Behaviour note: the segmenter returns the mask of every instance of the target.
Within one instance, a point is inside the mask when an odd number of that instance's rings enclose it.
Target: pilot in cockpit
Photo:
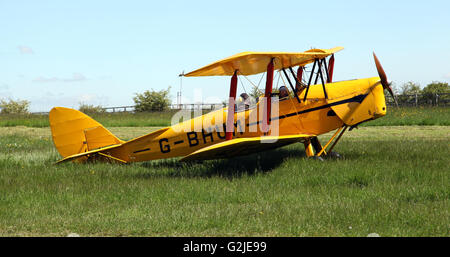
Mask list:
[[[282,100],[287,99],[289,96],[289,92],[286,86],[281,86],[279,89],[279,99]]]
[[[237,109],[238,111],[247,110],[249,109],[250,105],[251,104],[249,95],[245,93],[242,93],[239,98],[238,104],[237,105]]]

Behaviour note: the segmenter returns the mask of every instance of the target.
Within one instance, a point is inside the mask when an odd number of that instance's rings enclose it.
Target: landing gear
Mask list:
[[[318,161],[323,162],[324,160],[322,157],[318,156],[312,156],[311,158]]]
[[[329,152],[328,154],[327,152],[327,155],[324,156],[331,159],[342,159],[342,157],[339,153],[335,152]]]
[[[321,152],[322,148],[322,147],[317,137],[311,137],[313,138],[309,138],[304,141],[306,156],[316,160],[323,161],[325,160],[319,155],[315,153],[317,153]]]
[[[324,158],[317,154],[315,153],[318,153],[322,151],[322,147],[317,137],[311,137],[313,138],[306,139],[304,142],[306,155],[312,159],[317,160],[323,162],[324,160]],[[326,154],[321,155],[324,156],[326,156]]]
[[[332,150],[339,140],[345,131],[346,131],[347,127],[345,124],[344,126],[339,128],[330,139],[323,148],[317,137],[312,137],[307,139],[303,142],[305,146],[305,150],[307,157],[310,157],[323,161],[322,155],[324,157],[334,158],[332,159],[338,159],[342,158],[342,156],[336,152],[332,152]],[[328,146],[338,134],[340,132],[341,132],[333,144],[329,149],[328,153],[325,151]]]

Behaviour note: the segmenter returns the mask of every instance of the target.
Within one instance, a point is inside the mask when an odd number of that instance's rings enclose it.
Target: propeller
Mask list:
[[[387,89],[390,94],[393,98],[398,108],[398,104],[391,87],[391,83],[388,82],[386,74],[382,66],[375,53],[373,53],[375,63],[380,79],[380,81],[383,87],[383,89]]]

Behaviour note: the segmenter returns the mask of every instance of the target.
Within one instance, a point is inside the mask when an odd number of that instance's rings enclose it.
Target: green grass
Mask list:
[[[271,151],[235,159],[208,161],[199,164],[182,164],[174,159],[124,165],[101,163],[52,165],[59,157],[52,144],[49,128],[0,128],[0,236],[64,236],[71,232],[86,236],[365,236],[370,233],[377,233],[383,236],[450,236],[449,202],[450,190],[449,149],[450,129],[445,126],[380,127],[362,127],[346,133],[335,149],[345,157],[339,160],[316,161],[305,157],[302,145],[296,144]],[[158,128],[118,128],[111,128],[112,132],[125,140]],[[329,134],[320,137],[323,141],[329,138]]]
[[[136,127],[159,126],[166,126],[170,125],[172,116],[178,111],[165,111],[163,112],[130,113],[124,112],[110,113],[88,114],[94,119],[107,127]],[[24,115],[12,114],[0,114],[0,127],[11,127],[18,126],[35,127],[39,128],[42,127],[48,127],[49,125],[48,115],[42,114],[28,114]]]
[[[387,115],[381,118],[362,124],[362,126],[397,126],[420,125],[433,125],[450,126],[450,107],[388,107]]]
[[[387,116],[362,124],[362,126],[392,126],[415,125],[435,125],[450,126],[450,107],[403,107],[399,108],[393,107],[389,107]],[[90,115],[97,121],[107,127],[136,127],[159,126],[170,126],[172,117],[177,111],[166,111],[164,112],[134,113],[107,113]],[[6,115],[2,114],[0,117],[0,127],[12,127],[16,126],[37,127],[49,127],[48,115]]]
[[[36,127],[40,128],[49,126],[48,115],[36,114],[0,114],[0,127],[13,127],[17,126]]]

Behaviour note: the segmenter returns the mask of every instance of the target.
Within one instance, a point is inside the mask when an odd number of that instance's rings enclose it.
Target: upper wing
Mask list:
[[[251,75],[261,73],[267,71],[267,66],[271,59],[274,58],[274,70],[296,66],[303,66],[313,62],[316,59],[321,59],[326,57],[343,49],[343,47],[336,47],[331,49],[313,49],[303,52],[296,53],[276,52],[243,52],[221,60],[186,74],[183,76],[230,76],[234,74],[235,70],[239,70],[239,74],[246,75]]]
[[[246,138],[237,138],[209,146],[198,150],[182,158],[181,161],[202,160],[218,159],[239,156],[272,149],[300,141],[306,138],[312,137],[315,135],[299,134],[298,135],[278,136],[270,136]]]

